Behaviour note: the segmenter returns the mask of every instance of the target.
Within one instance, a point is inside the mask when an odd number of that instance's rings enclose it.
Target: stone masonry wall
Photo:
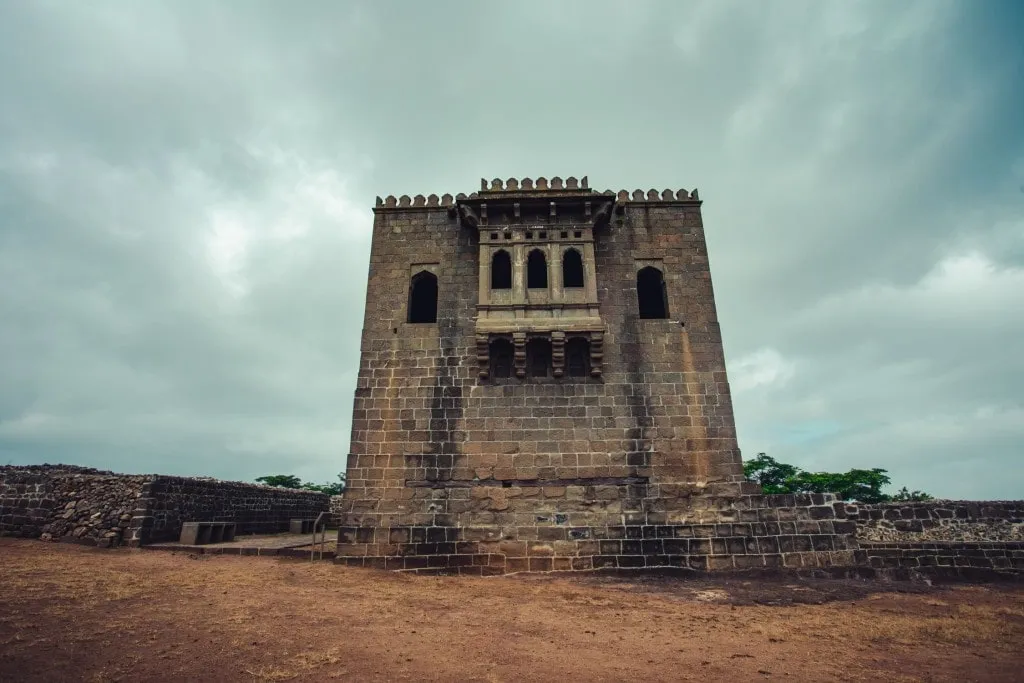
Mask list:
[[[1024,574],[1024,501],[938,501],[846,505],[846,515],[857,524],[857,537],[866,561],[873,568],[911,570],[937,580],[962,580],[981,581],[1004,580],[1020,581]]]
[[[515,526],[418,525],[406,527],[341,527],[336,561],[348,565],[433,573],[438,572],[482,575],[527,572],[668,568],[703,571],[788,567],[795,568],[850,567],[865,562],[853,535],[854,524],[844,518],[846,507],[831,494],[699,496],[687,515],[628,521],[601,525],[576,522],[572,513],[561,513],[541,508]],[[522,495],[522,491],[508,490],[513,499]]]
[[[71,467],[30,466],[0,468],[0,535],[31,537],[46,540],[63,540],[103,547],[119,546],[128,532],[139,495],[148,477],[121,475],[87,468]]]
[[[443,205],[379,209],[375,221],[358,383],[355,400],[344,512],[350,525],[401,526],[454,525],[456,516],[478,512],[477,497],[511,498],[490,489],[525,490],[523,516],[537,499],[578,509],[594,526],[622,523],[625,512],[648,513],[639,502],[655,498],[649,484],[740,482],[742,475],[699,206],[696,199],[676,202],[629,201],[621,215],[595,236],[596,276],[601,315],[606,325],[602,377],[493,381],[479,380],[474,330],[478,285],[477,234],[460,226]],[[654,263],[664,269],[670,319],[639,319],[635,278],[640,267]],[[439,277],[437,324],[409,324],[406,320],[411,275],[429,265]],[[554,218],[550,230],[570,229],[574,217]],[[484,521],[503,510],[492,507],[482,511]],[[583,501],[566,498],[582,490]]]
[[[976,543],[958,542],[912,543],[861,543],[861,550],[869,566],[876,569],[909,569],[938,580],[958,580],[981,581],[1003,580],[1016,581],[1024,580],[1024,542],[982,542]]]
[[[288,531],[290,519],[314,519],[320,512],[328,510],[330,496],[322,493],[242,483],[164,476],[158,476],[143,486],[133,524],[132,544],[139,544],[178,540],[183,522],[191,521],[235,521],[237,534],[252,534]]]
[[[0,467],[0,535],[66,541],[108,547],[124,544],[136,545],[164,540],[177,540],[183,521],[235,520],[239,533],[260,533],[287,530],[290,518],[314,518],[329,507],[329,497],[325,494],[230,482],[149,475],[126,475],[73,466],[44,465]]]
[[[847,516],[857,522],[857,536],[861,541],[878,543],[953,542],[1024,542],[1024,501],[961,501],[940,500],[936,501],[876,504],[847,504]]]

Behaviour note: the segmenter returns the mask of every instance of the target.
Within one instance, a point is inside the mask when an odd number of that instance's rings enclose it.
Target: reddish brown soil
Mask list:
[[[452,578],[412,576],[274,558],[199,556],[151,551],[111,551],[0,538],[0,681],[298,680],[583,681],[784,680],[1020,681],[1024,640],[1024,590],[1017,588],[922,588],[905,585],[828,581],[757,582],[543,577]]]

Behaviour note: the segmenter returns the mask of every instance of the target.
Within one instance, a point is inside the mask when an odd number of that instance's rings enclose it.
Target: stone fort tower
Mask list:
[[[583,178],[483,180],[479,193],[377,200],[342,526],[339,536],[339,561],[410,570],[453,568],[476,573],[670,565],[714,569],[712,539],[694,546],[682,536],[667,549],[662,537],[642,541],[645,534],[676,538],[703,524],[718,538],[714,523],[738,518],[738,508],[777,505],[743,478],[697,191],[595,192]]]

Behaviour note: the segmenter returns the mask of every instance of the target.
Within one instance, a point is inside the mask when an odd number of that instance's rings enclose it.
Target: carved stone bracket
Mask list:
[[[603,333],[599,332],[593,332],[590,336],[590,347],[591,377],[600,378],[602,374],[603,352]]]
[[[551,336],[553,377],[560,378],[564,375],[565,363],[565,342],[566,336],[564,331],[552,331]]]
[[[475,338],[477,353],[477,358],[479,366],[479,377],[486,380],[489,376],[489,367],[490,363],[489,356],[489,336],[486,334],[476,334]]]
[[[476,229],[479,225],[480,221],[476,214],[465,204],[458,204],[458,213],[461,224],[465,227],[472,229]]]
[[[514,358],[515,376],[521,379],[526,376],[526,344],[527,336],[525,332],[513,332]]]

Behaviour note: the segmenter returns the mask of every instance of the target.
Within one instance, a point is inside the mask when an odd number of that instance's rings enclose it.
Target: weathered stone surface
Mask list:
[[[0,535],[42,538],[46,540],[67,540],[106,547],[177,539],[183,522],[221,519],[236,522],[243,534],[287,530],[290,519],[314,517],[329,507],[329,497],[323,494],[233,482],[152,475],[124,475],[73,466],[0,466]]]
[[[857,523],[857,537],[865,542],[882,543],[977,542],[1024,542],[1024,501],[958,501],[938,500],[921,502],[875,504],[850,504],[846,506],[848,516]]]
[[[451,208],[390,196],[376,207],[346,494],[331,500],[331,511],[341,522],[338,557],[345,563],[418,571],[501,572],[590,570],[595,568],[680,567],[703,570],[821,566],[862,562],[854,532],[864,533],[863,510],[851,509],[827,494],[767,496],[743,478],[697,191],[597,194],[572,179],[484,181],[478,194],[459,195]],[[932,514],[884,510],[875,526],[889,533],[920,534],[931,528]],[[640,313],[640,275],[660,271],[666,311]],[[428,282],[435,306],[424,315],[413,303],[419,282]],[[575,371],[568,351],[574,336],[590,348],[584,368],[577,348]],[[976,511],[947,510],[962,532]],[[569,277],[565,262],[582,263],[582,275]],[[550,344],[550,357],[530,348]]]
[[[743,479],[697,194],[634,193],[634,201],[592,192],[585,182],[553,180],[491,182],[450,210],[388,200],[377,205],[346,495],[332,501],[332,510],[352,533],[341,533],[341,543],[362,546],[342,555],[395,567],[381,544],[397,531],[411,538],[399,550],[405,569],[476,566],[472,554],[487,554],[490,571],[550,571],[612,566],[671,566],[658,534],[708,538],[674,557],[756,552],[749,564],[829,562],[831,552],[847,549],[851,527],[839,534],[832,525],[844,517],[827,496],[767,498]],[[573,556],[565,562],[478,548],[480,532]],[[417,282],[430,282],[437,309],[422,317],[413,311]],[[657,305],[641,312],[641,275],[657,274]],[[680,563],[719,568],[736,562],[678,559]],[[766,560],[755,538],[774,539],[763,545],[779,558]],[[782,538],[792,538],[793,558],[782,558]],[[491,363],[503,338],[509,355]],[[766,527],[782,518],[793,521],[792,528]],[[550,343],[550,357],[535,349]]]

